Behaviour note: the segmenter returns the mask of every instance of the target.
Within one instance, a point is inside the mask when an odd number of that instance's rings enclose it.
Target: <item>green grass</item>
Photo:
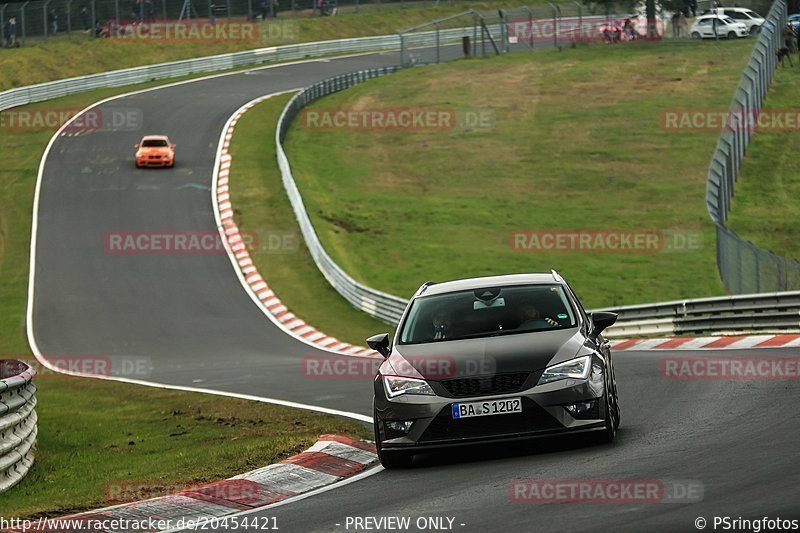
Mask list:
[[[281,95],[263,102],[246,113],[237,123],[230,151],[233,158],[232,171],[229,183],[231,198],[240,230],[256,232],[260,235],[288,235],[292,242],[298,243],[297,248],[287,247],[286,253],[276,253],[262,247],[251,255],[259,271],[276,294],[289,309],[308,323],[347,342],[363,345],[365,337],[388,330],[386,325],[352,308],[330,285],[318,271],[304,243],[282,184],[276,160],[274,134],[278,117],[291,95]]]
[[[306,449],[323,433],[336,433],[368,438],[368,431],[357,423],[325,415],[278,406],[201,394],[162,390],[141,386],[49,375],[39,380],[39,425],[38,448],[35,465],[23,482],[2,496],[2,517],[54,516],[119,503],[107,500],[107,495],[119,494],[119,486],[129,483],[154,488],[142,495],[147,497],[162,495],[158,486],[177,488],[220,480],[278,461]]]
[[[350,109],[419,108],[487,111],[494,114],[496,124],[491,129],[420,132],[393,132],[309,129],[294,124],[287,139],[287,151],[310,215],[328,252],[351,275],[370,286],[407,297],[426,279],[439,280],[512,272],[547,271],[554,267],[568,278],[590,308],[724,293],[716,271],[714,232],[704,204],[705,174],[717,132],[667,131],[661,126],[662,111],[677,108],[725,108],[753,46],[753,41],[665,44],[653,43],[611,47],[596,45],[557,52],[520,54],[413,69],[388,76],[320,100],[309,109]],[[668,253],[518,253],[509,248],[509,234],[517,229],[672,230],[702,233],[701,249]]]
[[[266,404],[103,381],[42,375],[37,381],[39,425],[38,446],[35,465],[21,484],[0,496],[0,517],[28,517],[41,514],[56,515],[107,505],[103,492],[108,483],[120,481],[178,485],[217,480],[277,461],[310,445],[319,434],[335,432],[362,438],[370,437],[362,425],[337,418]],[[53,131],[15,131],[0,127],[0,218],[0,352],[3,358],[31,358],[24,331],[33,194],[39,161]],[[30,108],[79,109],[111,95],[155,84],[101,90],[34,105]]]
[[[0,49],[0,90],[76,76],[144,65],[219,54],[296,42],[307,42],[352,37],[391,34],[398,30],[430,20],[463,11],[468,8],[494,10],[500,5],[507,7],[527,3],[520,0],[486,0],[474,2],[463,2],[435,7],[411,7],[407,9],[365,9],[358,13],[345,11],[342,15],[335,17],[313,17],[281,18],[274,22],[259,23],[259,38],[254,41],[125,41],[79,38],[68,40],[61,38],[31,41],[19,49]]]
[[[760,130],[754,136],[742,165],[728,222],[728,226],[742,237],[779,255],[800,259],[800,243],[798,239],[797,223],[800,218],[800,138],[796,124],[784,130]],[[800,75],[797,70],[788,67],[778,69],[764,106],[765,113],[774,113],[778,116],[797,115],[797,103],[800,98]]]

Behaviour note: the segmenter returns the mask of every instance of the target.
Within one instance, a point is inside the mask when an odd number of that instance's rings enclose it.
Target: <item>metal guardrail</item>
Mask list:
[[[400,49],[400,38],[396,35],[391,35],[333,40],[273,47],[125,69],[61,80],[7,90],[0,93],[0,111],[13,107],[101,88],[116,87],[201,73],[206,73],[256,65],[269,62],[287,61],[328,55]],[[465,32],[460,27],[440,32],[440,44],[457,42]],[[414,45],[421,46],[436,44],[437,40],[436,32],[422,32],[416,36]]]
[[[760,33],[729,108],[730,125],[721,132],[707,174],[706,202],[709,215],[716,225],[717,251],[717,263],[722,281],[730,293],[741,293],[795,290],[800,289],[800,261],[775,254],[743,239],[725,226],[727,220],[742,159],[754,133],[753,122],[758,116],[777,65],[776,51],[783,46],[783,30],[786,24],[786,0],[775,0]]]
[[[340,91],[367,80],[397,71],[399,66],[366,70],[339,76],[320,82],[304,89],[298,93],[288,102],[279,119],[276,134],[276,145],[278,162],[282,176],[282,180],[307,246],[316,265],[331,285],[353,306],[389,324],[397,324],[407,303],[404,299],[376,290],[360,283],[350,276],[332,260],[323,247],[314,229],[293,176],[290,165],[282,146],[291,122],[307,104],[326,95]]]
[[[36,387],[33,381],[36,371],[26,363],[14,360],[0,360],[0,493],[4,492],[22,480],[32,466],[34,458],[34,450],[37,434],[36,396],[35,398]]]
[[[800,331],[800,291],[779,293],[732,296],[673,301],[660,303],[599,309],[596,311],[611,311],[620,314],[617,324],[606,331],[609,338],[648,335],[675,335],[691,333],[718,332]],[[408,300],[369,287],[353,279],[327,254],[314,229],[291,171],[291,167],[282,145],[292,121],[306,105],[322,97],[348,88],[373,78],[397,71],[399,67],[361,71],[332,78],[313,85],[296,94],[287,104],[279,120],[276,135],[277,156],[283,182],[307,246],[318,268],[333,287],[353,306],[391,325],[397,325]]]
[[[607,331],[607,336],[613,338],[649,335],[678,335],[704,333],[800,332],[800,291],[787,292],[766,293],[683,300],[648,304],[598,309],[594,311],[610,311],[619,314],[618,322]]]

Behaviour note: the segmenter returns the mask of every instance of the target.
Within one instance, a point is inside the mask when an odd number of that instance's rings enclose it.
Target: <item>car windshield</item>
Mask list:
[[[728,17],[722,17],[722,22],[727,25],[731,24],[735,24],[734,20]]]
[[[520,286],[490,287],[429,296],[415,299],[401,330],[399,344],[415,344],[505,335],[576,327],[576,315],[561,285],[525,285]]]
[[[148,139],[142,141],[141,145],[144,147],[168,147],[168,142],[163,139]]]

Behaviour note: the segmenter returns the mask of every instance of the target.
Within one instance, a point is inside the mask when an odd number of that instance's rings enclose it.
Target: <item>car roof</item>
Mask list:
[[[562,284],[563,282],[560,277],[553,273],[528,273],[526,274],[515,274],[472,278],[456,280],[430,284],[417,296],[422,297],[433,295],[487,287],[519,285],[534,284]]]
[[[147,135],[143,136],[142,140],[168,140],[168,137],[165,135]]]

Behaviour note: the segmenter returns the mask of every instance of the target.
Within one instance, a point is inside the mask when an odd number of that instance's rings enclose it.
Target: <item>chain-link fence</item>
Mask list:
[[[772,6],[735,93],[729,111],[729,123],[720,135],[709,168],[707,178],[706,201],[709,214],[717,226],[717,262],[721,278],[729,293],[744,293],[795,290],[800,289],[800,262],[794,259],[782,257],[741,238],[736,233],[725,227],[734,194],[734,187],[741,165],[741,161],[754,132],[752,121],[760,111],[777,64],[777,50],[783,46],[783,30],[787,22],[786,0],[776,0]]]
[[[306,16],[339,16],[366,10],[383,10],[428,7],[451,4],[453,0],[32,0],[0,4],[0,34],[3,46],[19,46],[29,39],[51,38],[55,36],[64,36],[69,38],[114,36],[116,29],[132,25],[171,21],[203,21],[213,23],[232,20],[252,22]]]
[[[430,21],[398,32],[401,43],[401,63],[405,66],[429,62],[440,62],[456,55],[477,56],[550,48],[573,47],[580,43],[595,42],[613,43],[638,40],[661,40],[665,34],[665,22],[659,15],[650,26],[645,17],[634,14],[618,14],[605,10],[600,13],[577,2],[561,4],[550,3],[536,6],[523,6],[486,11],[469,10],[447,17]],[[433,49],[420,50],[427,46],[432,35],[435,45]]]

